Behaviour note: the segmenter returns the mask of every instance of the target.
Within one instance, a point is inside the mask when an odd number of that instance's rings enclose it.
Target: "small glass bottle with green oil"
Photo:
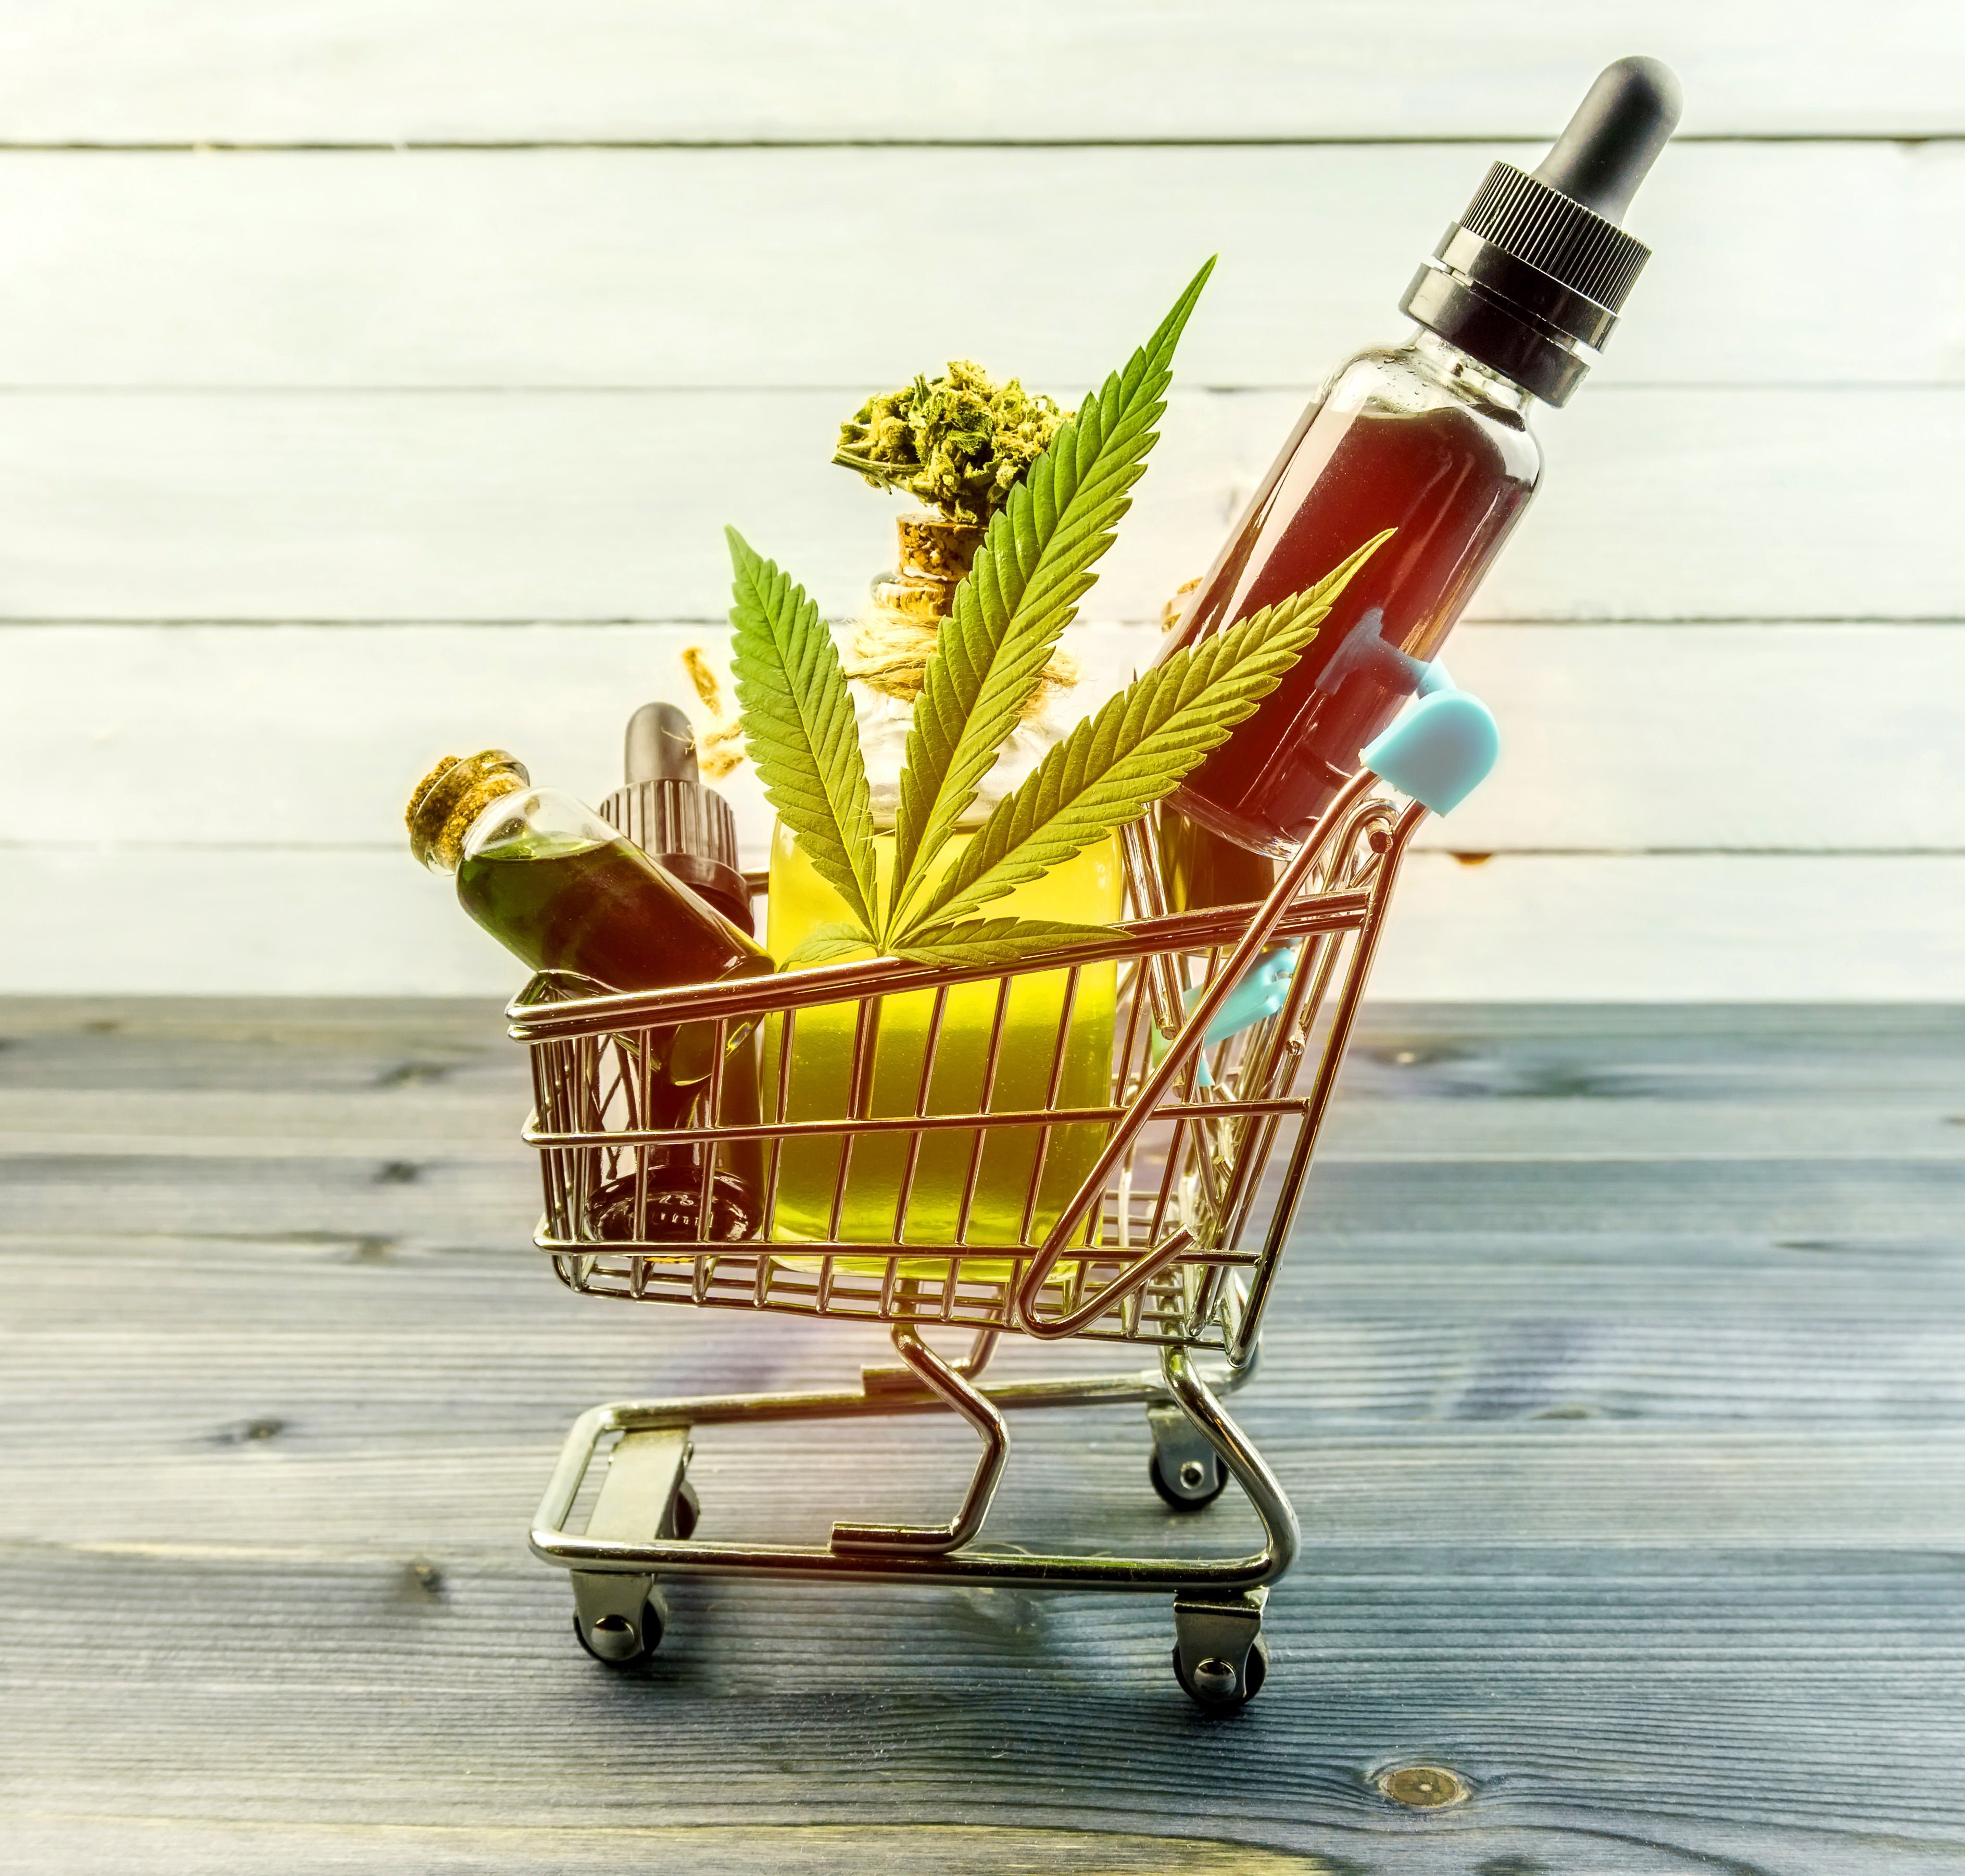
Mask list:
[[[844,1151],[838,1139],[791,1138],[780,1148],[773,1234],[779,1241],[989,1245],[1040,1242],[1062,1214],[1108,1138],[1102,1123],[1059,1126],[932,1130],[873,1134],[856,1136],[835,1219]],[[1011,978],[989,1074],[999,986],[994,979],[948,990],[931,1062],[928,1048],[937,992],[912,992],[881,1001],[865,1114],[873,1116],[1101,1108],[1111,1102],[1116,969],[1110,965],[1031,972]],[[892,655],[910,621],[932,635],[982,537],[982,527],[924,513],[901,516],[899,571],[874,586],[873,649],[864,628],[847,654],[876,823],[875,855],[883,891],[893,868],[899,774],[921,665]],[[783,1020],[765,1026],[762,1081],[767,1107],[784,1088],[784,1121],[841,1119],[852,1111],[852,1068],[860,1007],[842,1003],[797,1013],[788,1069],[783,1063]],[[1103,924],[1122,916],[1124,882],[1117,836],[1110,836],[988,907],[987,916]],[[780,823],[771,846],[767,946],[783,960],[818,927],[849,917],[846,907]],[[927,884],[954,866],[992,806],[1028,773],[1056,737],[1042,705],[1013,734],[960,830],[928,869]],[[1047,673],[1050,694],[1069,689],[1076,670],[1063,660]]]
[[[578,800],[554,789],[532,787],[525,766],[503,750],[442,760],[418,786],[406,815],[413,853],[431,870],[455,873],[458,900],[474,920],[532,969],[584,979],[593,993],[647,991],[770,975],[772,958],[747,934]],[[646,1127],[682,1128],[709,1083],[716,1053],[716,1025],[704,1021],[648,1032],[650,1054],[636,1058]],[[719,1173],[713,1193],[712,1236],[747,1236],[756,1224],[757,1194]],[[645,1235],[695,1236],[693,1190],[680,1159],[654,1207],[663,1228]],[[621,1234],[593,1220],[603,1236]]]

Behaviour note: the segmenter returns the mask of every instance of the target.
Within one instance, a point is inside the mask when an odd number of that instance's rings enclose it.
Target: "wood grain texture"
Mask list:
[[[1622,1208],[1633,1229],[1659,1229],[1676,1219],[1689,1229],[1725,1234],[1758,1217],[1790,1235],[1857,1231],[1867,1214],[1887,1213],[1891,1232],[1916,1238],[1942,1233],[1965,1193],[1965,1168],[1955,1156],[1811,1158],[1796,1154],[1717,1165],[1709,1155],[1651,1155],[1597,1161],[1584,1155],[1542,1162],[1526,1194],[1517,1162],[1478,1155],[1388,1172],[1380,1163],[1333,1161],[1317,1179],[1317,1219],[1333,1230],[1372,1233],[1413,1229],[1502,1231],[1522,1219],[1542,1230],[1569,1231],[1604,1208]],[[496,1167],[413,1152],[389,1158],[242,1156],[204,1162],[204,1173],[231,1194],[225,1229],[303,1245],[317,1238],[342,1253],[400,1232],[425,1251],[478,1251],[529,1243],[540,1209],[536,1172],[521,1158]],[[211,1214],[197,1184],[200,1169],[181,1154],[119,1156],[21,1153],[7,1161],[11,1213],[18,1230],[57,1233],[82,1206],[118,1231],[179,1236],[207,1230]]]
[[[1877,1102],[1904,1093],[1943,1097],[1954,1090],[1965,1022],[1949,1003],[1912,1007],[1599,1005],[1590,1008],[1399,1004],[1375,998],[1346,1063],[1345,1096],[1442,1101],[1568,1097],[1606,1100]],[[8,997],[0,1007],[0,1087],[24,1090],[296,1090],[382,1094],[411,1086],[440,1095],[499,1098],[524,1079],[504,1030],[501,1002],[449,998],[94,996]]]
[[[1306,1871],[1651,1876],[1719,1868],[1860,1875],[1965,1868],[1965,1792],[1957,1774],[1965,1613],[1951,1554],[1965,1540],[1965,1415],[1957,1207],[1926,1209],[1924,1124],[1965,1110],[1959,1010],[1376,1007],[1368,1011],[1335,1122],[1333,1176],[1315,1181],[1270,1321],[1266,1369],[1237,1409],[1303,1507],[1309,1547],[1269,1605],[1275,1667],[1260,1702],[1226,1726],[1193,1715],[1166,1673],[1167,1612],[1157,1601],[706,1582],[674,1586],[673,1631],[647,1668],[607,1675],[573,1649],[563,1586],[518,1540],[569,1413],[607,1394],[820,1381],[877,1346],[860,1332],[582,1303],[558,1290],[514,1236],[443,1249],[439,1219],[494,1218],[505,1173],[475,1150],[500,1100],[523,1105],[523,1063],[487,1005],[90,1000],[0,1004],[0,1126],[40,1098],[72,1132],[100,1101],[96,1164],[47,1216],[33,1162],[0,1152],[9,1205],[0,1245],[0,1868],[312,1870]],[[965,1463],[958,1430],[917,1422],[703,1441],[704,1515],[726,1534],[818,1527],[836,1509],[938,1502]],[[1233,1544],[1246,1514],[1172,1521],[1145,1489],[1143,1428],[1124,1412],[1019,1421],[1002,1528],[1037,1541]],[[378,1118],[458,1178],[384,1180],[372,1239],[337,1237],[331,1155],[278,1163],[145,1155],[157,1107],[178,1094],[185,1136],[258,1103],[262,1136],[342,1142],[359,1181]],[[1410,1762],[1452,1767],[1474,1796],[1430,1814],[1381,1798],[1374,1775]],[[1840,1185],[1767,1155],[1821,1144],[1853,1112],[1867,1169]],[[1634,1142],[1684,1152],[1696,1126],[1697,1158],[1623,1176]],[[1029,1372],[1096,1354],[1013,1345],[1007,1362]]]
[[[1242,1839],[1320,1853],[1343,1870],[1462,1870],[1539,1839],[1533,1869],[1595,1872],[1602,1838],[1651,1852],[1612,1869],[1752,1868],[1883,1871],[1897,1847],[1957,1868],[1955,1772],[1947,1762],[1959,1656],[1956,1582],[1943,1567],[1879,1550],[1777,1557],[1610,1551],[1444,1553],[1420,1546],[1306,1570],[1270,1604],[1278,1638],[1263,1714],[1209,1728],[1188,1711],[1166,1668],[1166,1610],[1127,1598],[1021,1601],[844,1590],[821,1598],[773,1585],[677,1588],[674,1634],[650,1667],[603,1682],[565,1633],[566,1592],[542,1571],[442,1559],[439,1592],[426,1592],[407,1563],[13,1554],[5,1560],[11,1612],[43,1630],[13,1707],[38,1810],[367,1830],[381,1826],[615,1827],[615,1867],[647,1867],[633,1827],[986,1823]],[[1447,1762],[1475,1787],[1468,1806],[1433,1819],[1398,1813],[1368,1783],[1379,1764]],[[83,1644],[59,1634],[59,1612],[85,1595],[127,1656],[114,1682]],[[905,1843],[873,1839],[818,1865],[910,1870]],[[82,1746],[91,1736],[140,1748],[133,1762],[106,1776]],[[185,1790],[186,1751],[171,1736],[208,1754]],[[176,1646],[144,1645],[162,1614]]]
[[[749,1876],[761,1868],[804,1876],[847,1867],[905,1870],[912,1876],[1026,1876],[1037,1869],[1063,1876],[1112,1876],[1112,1872],[1182,1872],[1182,1876],[1341,1876],[1359,1866],[1288,1851],[1096,1829],[1066,1831],[999,1826],[853,1824],[683,1826],[571,1823],[529,1826],[333,1825],[309,1829],[231,1819],[191,1821],[157,1817],[36,1818],[9,1819],[14,1836],[0,1850],[0,1868],[43,1874],[53,1859],[75,1876],[140,1867],[157,1876],[205,1876],[212,1869],[276,1868],[292,1876],[352,1869],[368,1876],[446,1876],[548,1868],[574,1876],[651,1865],[695,1876]],[[1626,1862],[1617,1852],[1615,1871],[1669,1869],[1671,1863]]]
[[[841,411],[838,393],[15,394],[0,432],[0,617],[40,620],[722,620],[730,579],[721,528],[734,520],[761,550],[792,569],[830,613],[855,607],[892,552],[891,506],[828,463]],[[1965,410],[1965,388],[1603,391],[1547,425],[1557,456],[1545,487],[1475,602],[1475,616],[1493,619],[1965,619],[1965,567],[1929,547],[1947,535],[1965,493],[1965,469],[1947,439]],[[1156,620],[1168,595],[1204,568],[1301,409],[1301,392],[1175,394],[1159,451],[1096,590],[1098,615]]]
[[[1572,12],[1426,0],[1364,8],[1245,0],[1228,15],[1179,2],[1005,0],[982,34],[963,18],[869,0],[802,11],[757,0],[674,0],[654,8],[622,0],[583,0],[556,8],[549,27],[517,0],[345,0],[330,10],[232,0],[105,0],[80,14],[54,0],[23,0],[12,10],[0,133],[26,141],[437,140],[1269,137],[1458,134],[1552,138],[1590,72],[1637,47],[1668,59],[1684,79],[1693,134],[1957,133],[1965,76],[1956,11],[1938,0],[1885,0],[1857,15],[1815,5],[1613,0]]]
[[[1286,148],[537,151],[321,154],[10,154],[0,161],[0,245],[35,287],[0,307],[0,374],[9,386],[836,387],[842,414],[868,391],[963,355],[1073,403],[1143,337],[1186,266],[1217,252],[1222,262],[1182,345],[1182,384],[1308,387],[1365,342],[1404,336],[1397,297],[1497,157],[1534,167],[1535,146],[1448,144]],[[1663,159],[1630,217],[1654,254],[1582,406],[1608,385],[1957,382],[1965,353],[1939,310],[1965,298],[1965,259],[1931,231],[1965,222],[1965,145],[1687,143]],[[869,259],[918,247],[923,202],[938,204],[931,258],[907,268],[905,292],[873,288]],[[1767,283],[1823,249],[1838,258],[1766,318]],[[1004,265],[1004,230],[1015,230],[1015,266]]]
[[[100,1155],[109,1140],[117,1153],[141,1157],[377,1158],[411,1167],[420,1159],[509,1161],[511,1111],[522,1096],[506,1087],[454,1093],[397,1084],[343,1095],[281,1089],[131,1091],[0,1087],[0,1155]],[[1447,1103],[1429,1119],[1425,1152],[1416,1156],[1404,1139],[1409,1107],[1401,1099],[1353,1099],[1331,1118],[1319,1142],[1320,1163],[1399,1161],[1417,1157],[1518,1162],[1520,1129],[1532,1126],[1539,1140],[1535,1157],[1648,1162],[1712,1158],[1855,1161],[1880,1157],[1965,1159],[1965,1125],[1938,1096],[1922,1102],[1868,1100],[1855,1113],[1832,1115],[1788,1104],[1719,1098],[1701,1106],[1634,1096],[1608,1104],[1520,1095],[1498,1110],[1486,1103]],[[1723,1128],[1728,1145],[1714,1149],[1708,1136],[1711,1126]]]

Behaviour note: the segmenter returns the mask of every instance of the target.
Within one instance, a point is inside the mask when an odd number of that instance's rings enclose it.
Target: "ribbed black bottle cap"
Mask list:
[[[1612,312],[1619,311],[1651,250],[1619,226],[1509,163],[1497,161],[1458,224],[1459,229],[1537,268],[1562,286]]]
[[[630,721],[626,741],[627,785],[602,802],[599,812],[611,826],[703,898],[747,933],[755,933],[748,893],[739,866],[735,814],[722,795],[699,782],[693,731],[685,714],[671,704],[645,705]]]
[[[1401,310],[1549,403],[1565,403],[1606,342],[1650,250],[1616,223],[1678,120],[1680,98],[1676,79],[1656,60],[1630,57],[1606,68],[1545,160],[1532,175],[1506,162],[1495,162],[1465,213],[1449,229],[1401,300]]]

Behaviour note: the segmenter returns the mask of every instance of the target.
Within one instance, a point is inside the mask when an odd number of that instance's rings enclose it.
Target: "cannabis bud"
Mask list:
[[[954,360],[944,375],[931,381],[918,375],[911,385],[870,398],[841,428],[835,462],[857,472],[870,484],[909,493],[953,521],[980,527],[1005,503],[1011,490],[1071,415],[1046,396],[1025,393],[1016,378],[999,386],[972,361]]]

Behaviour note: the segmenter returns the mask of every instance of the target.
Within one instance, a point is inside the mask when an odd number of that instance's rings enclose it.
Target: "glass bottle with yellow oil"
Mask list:
[[[1043,1240],[1078,1188],[1107,1137],[1101,1123],[1058,1126],[924,1130],[858,1136],[848,1159],[838,1139],[787,1139],[780,1154],[773,1235],[783,1241],[999,1245]],[[1105,1107],[1111,1097],[1116,967],[1024,972],[1008,980],[999,1033],[997,979],[946,990],[931,1051],[938,993],[918,991],[882,1000],[864,1113],[871,1117]],[[872,799],[873,855],[883,895],[894,872],[899,782],[907,734],[937,628],[984,534],[980,522],[924,512],[899,517],[899,568],[874,583],[870,610],[847,634],[844,657]],[[781,1020],[765,1027],[762,1081],[767,1105],[783,1084],[786,1121],[843,1118],[850,1113],[859,1005],[842,1003],[798,1012],[786,1067]],[[961,824],[921,877],[926,891],[957,863],[989,811],[1033,769],[1058,737],[1056,706],[1078,681],[1076,662],[1061,654],[1053,657]],[[989,916],[1098,925],[1123,915],[1123,879],[1117,835],[1109,835],[988,907]],[[771,846],[767,948],[782,964],[821,927],[848,918],[846,904],[781,821]]]

